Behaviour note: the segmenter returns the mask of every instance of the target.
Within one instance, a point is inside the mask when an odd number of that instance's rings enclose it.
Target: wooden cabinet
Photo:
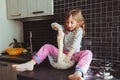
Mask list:
[[[8,62],[0,61],[0,80],[17,80],[17,76],[18,72],[14,70],[11,66],[12,63]]]
[[[15,19],[26,18],[33,17],[42,16],[53,15],[53,8],[54,4],[53,6],[53,0],[7,0],[7,15],[8,19]]]

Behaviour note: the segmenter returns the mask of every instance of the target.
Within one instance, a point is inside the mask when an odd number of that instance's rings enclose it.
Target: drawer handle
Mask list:
[[[0,63],[0,66],[8,66],[8,64]]]
[[[43,11],[34,11],[36,12],[32,12],[32,14],[40,14],[45,12]]]
[[[10,15],[14,17],[21,16],[21,14],[16,14],[18,15]]]

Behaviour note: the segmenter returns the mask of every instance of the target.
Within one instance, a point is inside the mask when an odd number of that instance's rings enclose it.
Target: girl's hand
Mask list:
[[[71,61],[72,56],[74,53],[74,49],[72,47],[67,54],[64,60],[65,62],[69,63],[73,63],[72,59]]]
[[[61,39],[60,38],[64,37],[64,33],[61,27],[62,26],[57,23],[52,23],[51,25],[54,30],[58,31],[57,39]]]
[[[62,60],[66,63],[68,63],[72,64],[71,58],[67,56],[66,56],[64,60]]]

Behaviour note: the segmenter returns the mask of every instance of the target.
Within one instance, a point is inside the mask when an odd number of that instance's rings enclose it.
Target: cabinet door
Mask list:
[[[28,0],[28,15],[29,17],[38,16],[52,15],[53,15],[53,0]]]
[[[20,73],[16,71],[11,67],[12,63],[1,61],[0,62],[0,80],[17,80],[17,74]]]
[[[28,0],[7,0],[7,15],[8,19],[13,19],[22,18],[27,16],[27,2],[26,1]]]

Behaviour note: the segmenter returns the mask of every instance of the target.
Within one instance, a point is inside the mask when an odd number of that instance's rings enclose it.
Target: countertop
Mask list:
[[[24,53],[17,56],[11,56],[6,53],[0,53],[1,54],[0,57],[0,61],[3,61],[15,63],[23,63],[28,61],[32,59],[32,54],[30,53]]]
[[[36,64],[33,71],[31,71],[19,72],[17,75],[17,80],[67,80],[68,75],[72,74],[74,71],[74,67],[70,69],[66,70],[59,70],[52,67],[49,63],[48,59],[46,58],[41,64],[37,65]],[[6,53],[2,53],[2,55],[0,57],[0,61],[10,62],[19,64],[22,63],[26,62],[32,59],[33,52],[32,54],[30,53],[23,54],[18,56],[10,56]]]
[[[17,75],[17,79],[20,80],[68,80],[68,75],[72,74],[73,72],[74,74],[74,70],[75,66],[74,66],[71,68],[67,70],[59,70],[52,67],[49,63],[48,59],[46,57],[46,61],[45,59],[41,64],[37,65],[36,64],[33,71],[30,71],[22,72]],[[92,61],[91,66],[96,66],[96,67],[90,67],[90,68],[87,73],[86,76],[85,80],[104,80],[103,78],[99,77],[96,76],[96,73],[98,73],[100,69],[101,68],[97,65],[93,63],[95,62],[93,62]],[[111,80],[120,80],[120,76],[119,73],[120,73],[117,69],[116,67],[116,71],[111,71],[111,75],[113,75],[113,79],[108,79]],[[99,62],[97,61],[96,61],[97,63]],[[95,68],[97,67],[99,68]],[[118,68],[119,70],[119,67]]]
[[[73,72],[74,74],[74,70],[75,66],[74,66],[71,68],[67,70],[59,70],[52,67],[49,62],[47,58],[40,64],[39,65],[35,65],[34,70],[32,71],[19,72],[17,75],[17,80],[68,80],[68,75],[72,74]],[[5,61],[15,63],[19,63],[17,64],[22,63],[23,63],[28,61],[32,59],[32,55],[34,54],[28,53],[17,56],[9,56],[9,55],[5,53],[0,56],[0,61]],[[93,61],[91,65],[93,66],[97,66],[98,68],[97,70],[91,69],[92,70],[88,73],[88,77],[89,75],[93,78],[95,78],[90,80],[96,80],[97,78],[96,79],[94,75],[91,76],[91,73],[92,75],[94,71],[98,71],[97,72],[99,71],[99,66],[101,65],[95,65],[99,63],[98,62],[97,60],[95,64],[94,61]],[[113,69],[117,70],[116,71],[112,71],[111,75],[112,74],[114,76],[115,80],[120,80],[119,73],[118,75],[119,71],[119,66],[117,67],[116,65]],[[87,78],[84,80],[89,80],[91,79],[87,79]],[[98,79],[101,80],[103,79]],[[100,64],[100,61],[99,62]]]
[[[74,67],[71,68],[67,70],[60,70],[53,68],[49,63],[47,58],[46,60],[44,60],[41,64],[37,65],[36,64],[33,71],[28,71],[22,72],[17,75],[17,79],[20,80],[68,80],[68,75],[72,74],[74,71]]]

